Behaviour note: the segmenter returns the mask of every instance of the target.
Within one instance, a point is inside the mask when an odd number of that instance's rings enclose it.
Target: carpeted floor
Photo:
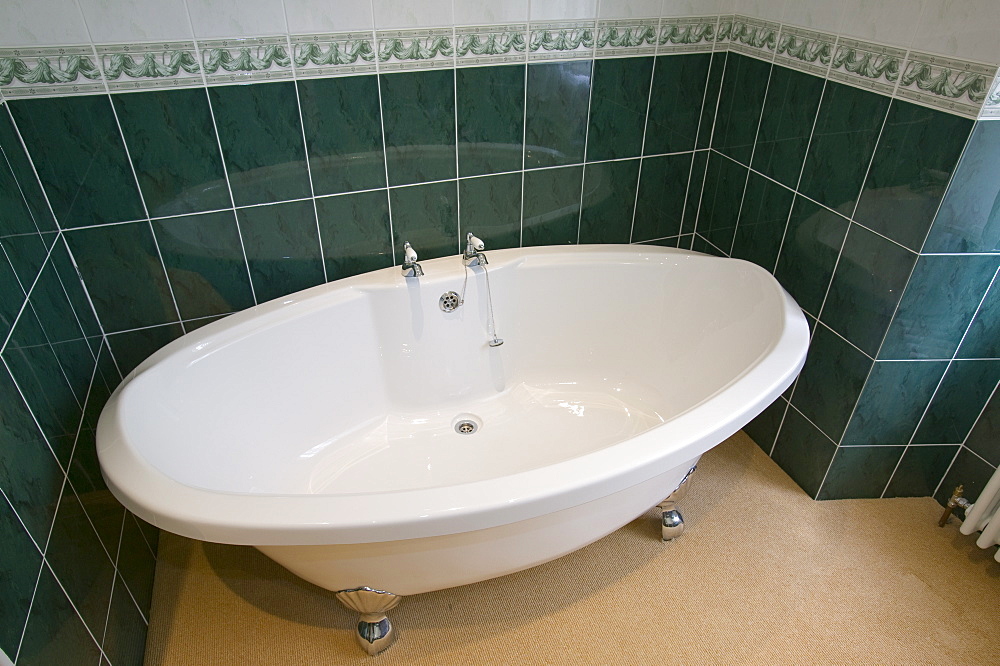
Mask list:
[[[814,502],[741,432],[704,456],[682,507],[688,530],[676,543],[661,543],[657,516],[652,512],[582,550],[534,569],[480,583],[404,599],[390,615],[400,634],[397,644],[374,659],[356,648],[351,630],[356,616],[340,606],[328,592],[301,581],[252,548],[204,543],[162,533],[146,653],[148,666],[283,664],[447,665],[506,664],[997,664],[1000,656],[1000,565],[953,524],[938,529],[939,506],[930,498]]]

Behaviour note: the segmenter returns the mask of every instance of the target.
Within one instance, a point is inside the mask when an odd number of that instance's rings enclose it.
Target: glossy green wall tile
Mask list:
[[[664,56],[657,56],[655,60],[645,137],[644,154],[654,155],[694,150],[699,128],[703,103],[711,104],[714,108],[715,98],[706,94],[706,83],[712,55],[707,53]],[[704,131],[710,131],[710,125]]]
[[[123,134],[149,214],[153,217],[232,207],[207,97],[203,89],[153,91],[116,95],[112,97]]]
[[[456,147],[454,78],[452,71],[438,70],[387,74],[380,76],[383,123],[389,185],[401,185],[450,179],[456,176]]]
[[[773,402],[743,428],[744,432],[766,453],[770,455],[785,414],[788,404],[786,400],[779,398]]]
[[[5,171],[5,165],[13,177],[13,182],[5,180],[8,185],[15,185],[17,190],[16,199],[14,192],[0,188],[0,194],[5,202],[0,207],[10,215],[13,208],[12,204],[6,202],[21,200],[31,217],[34,229],[43,232],[56,230],[56,224],[32,166],[19,138],[7,108],[4,104],[0,109],[0,151],[7,164],[0,167],[0,171]],[[4,216],[3,225],[10,225]]]
[[[879,446],[877,447],[842,447],[838,448],[817,498],[822,500],[878,497],[882,493],[903,453],[905,446]]]
[[[468,176],[521,170],[523,158],[525,81],[526,65],[461,68],[456,70],[458,150],[459,176]]]
[[[42,567],[32,611],[27,624],[18,656],[18,664],[45,666],[64,662],[68,654],[78,663],[99,663],[100,649],[75,610],[48,567]]]
[[[390,233],[388,193],[384,190],[331,197],[324,197],[316,200],[318,218],[328,279],[334,280],[393,265],[392,242]]]
[[[127,376],[132,370],[153,353],[165,345],[183,335],[182,327],[178,324],[171,324],[112,334],[108,335],[108,344],[122,373]]]
[[[587,61],[534,64],[528,65],[528,80],[526,96],[525,159],[525,168],[531,168],[575,164],[583,161],[588,119],[588,103],[591,87],[592,63]]]
[[[958,352],[959,358],[1000,358],[1000,280],[995,278],[989,290],[965,335]]]
[[[632,232],[632,241],[637,242],[678,235],[680,231],[692,160],[692,153],[646,158],[642,160],[637,199],[635,203],[635,217]]]
[[[733,244],[731,256],[753,262],[770,271],[774,270],[794,197],[793,192],[751,171],[748,180]]]
[[[390,202],[393,218],[393,242],[397,255],[401,257],[403,243],[408,241],[418,254],[419,258],[425,260],[455,254],[459,252],[457,184],[453,181],[390,190]]]
[[[737,224],[741,203],[749,172],[746,167],[714,152],[710,157],[705,178],[697,226],[697,232],[723,252],[728,253],[731,248]]]
[[[23,235],[9,236],[0,241],[4,252],[9,260],[24,292],[29,290],[44,261],[52,239],[37,233],[30,233]]]
[[[156,561],[146,542],[138,525],[137,519],[130,513],[126,513],[121,538],[122,542],[118,559],[119,573],[127,586],[144,618],[148,621],[152,595],[153,581]]]
[[[619,159],[638,156],[642,154],[653,61],[651,57],[610,59],[595,60],[594,65],[586,155],[588,161]]]
[[[994,468],[977,456],[963,448],[959,452],[944,477],[934,497],[941,505],[945,505],[954,490],[958,485],[964,486],[964,496],[971,502],[975,502],[986,485],[995,472]]]
[[[772,70],[753,157],[753,168],[789,187],[796,187],[802,168],[824,86],[823,79],[776,65]]]
[[[42,558],[38,551],[7,501],[0,497],[0,594],[5,601],[0,606],[0,647],[8,656],[16,654],[31,603]]]
[[[996,391],[980,416],[965,442],[965,447],[985,460],[992,465],[1000,467],[1000,440],[995,436],[1000,429],[1000,400]]]
[[[125,585],[120,580],[115,586],[108,615],[108,629],[103,648],[112,665],[125,664],[143,665],[147,626]]]
[[[234,201],[237,206],[274,202],[309,197],[311,193],[295,87],[293,82],[274,82],[263,85],[237,85],[212,87],[208,89]]]
[[[630,241],[640,159],[592,164],[585,166],[583,206],[580,224],[579,243],[626,243]]]
[[[694,233],[696,222],[700,209],[700,205],[705,179],[710,151],[700,150],[693,153],[691,172],[685,204],[681,230],[685,234]]]
[[[716,52],[712,54],[706,86],[705,98],[702,108],[696,147],[700,149],[709,148],[712,144],[715,122],[720,100],[720,93],[724,72],[726,68],[729,52]]]
[[[796,410],[790,408],[785,417],[784,424],[776,440],[772,457],[809,495],[814,497],[819,490],[824,477],[837,448],[830,440]]]
[[[522,246],[570,244],[576,243],[578,236],[584,168],[580,166],[530,171],[524,173],[524,196],[522,230]]]
[[[325,79],[301,80],[297,82],[311,175],[315,195],[320,195],[378,188],[386,186],[384,154],[380,116],[378,81],[375,76],[354,76]]]
[[[316,216],[313,202],[308,200],[242,209],[237,213],[255,295],[259,304],[324,282],[322,252],[318,236]]]
[[[964,441],[1000,379],[1000,360],[980,361],[964,361],[959,360],[951,363],[927,409],[913,440],[917,444],[960,444]]]
[[[774,275],[801,307],[815,316],[819,314],[848,228],[850,224],[848,220],[799,196],[795,199]]]
[[[745,165],[749,165],[761,116],[771,65],[756,59],[730,52],[727,62],[719,102],[712,142],[712,147]]]
[[[921,497],[933,495],[936,488],[942,477],[942,471],[948,467],[958,451],[959,446],[911,446],[906,449],[884,493],[884,497]]]
[[[927,362],[876,362],[869,376],[842,441],[843,445],[903,445],[908,444],[947,366],[947,361],[931,361]]]
[[[522,174],[514,173],[463,180],[459,182],[460,223],[459,235],[463,243],[467,233],[471,232],[484,241],[487,247],[496,249],[520,247],[520,231]]]
[[[62,228],[141,219],[146,217],[110,100],[107,94],[75,97],[19,100],[9,105],[21,136],[31,155],[54,212]]]

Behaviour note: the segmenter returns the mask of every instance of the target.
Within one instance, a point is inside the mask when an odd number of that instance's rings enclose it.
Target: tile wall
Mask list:
[[[99,664],[141,664],[158,534],[118,505],[102,483],[94,450],[95,418],[119,379],[161,345],[218,317],[309,286],[398,263],[404,239],[426,258],[457,253],[464,233],[472,229],[492,247],[589,242],[650,242],[745,258],[771,269],[807,312],[814,335],[809,361],[798,384],[747,427],[749,432],[809,493],[820,498],[941,494],[958,481],[975,490],[997,465],[997,297],[996,148],[1000,124],[973,120],[1000,114],[994,31],[1000,12],[991,0],[804,3],[791,0],[512,0],[505,3],[380,0],[318,4],[311,0],[235,4],[197,0],[137,0],[128,12],[98,0],[39,0],[4,5],[0,19],[0,448],[0,649],[20,664],[61,662],[68,653]]]

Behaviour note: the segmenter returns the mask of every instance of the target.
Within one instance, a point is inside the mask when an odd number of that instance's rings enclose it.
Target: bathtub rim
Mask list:
[[[243,545],[308,545],[379,542],[459,533],[517,522],[598,499],[644,481],[700,455],[733,434],[780,395],[794,381],[805,360],[809,331],[803,313],[783,288],[768,274],[785,308],[781,333],[749,369],[689,410],[644,433],[582,456],[506,476],[465,484],[358,495],[287,495],[238,493],[192,487],[164,475],[126,442],[120,426],[122,396],[135,378],[167,356],[190,347],[230,327],[288,307],[299,307],[337,283],[322,285],[249,309],[203,328],[164,347],[131,372],[109,399],[98,424],[98,451],[103,476],[112,493],[133,513],[162,529],[202,540]],[[646,255],[707,255],[673,248],[592,245],[519,249],[518,257],[555,252],[621,254],[640,258]],[[346,279],[337,288],[356,286],[367,274]],[[455,255],[426,263],[456,261]],[[364,501],[364,512],[357,511],[358,503]],[[742,262],[765,274],[764,269]],[[742,261],[710,257],[722,261]]]

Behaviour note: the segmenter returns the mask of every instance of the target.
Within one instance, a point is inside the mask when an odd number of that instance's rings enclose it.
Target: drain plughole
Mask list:
[[[460,434],[470,434],[474,433],[478,429],[478,425],[474,421],[468,420],[462,420],[455,424],[455,430]]]

